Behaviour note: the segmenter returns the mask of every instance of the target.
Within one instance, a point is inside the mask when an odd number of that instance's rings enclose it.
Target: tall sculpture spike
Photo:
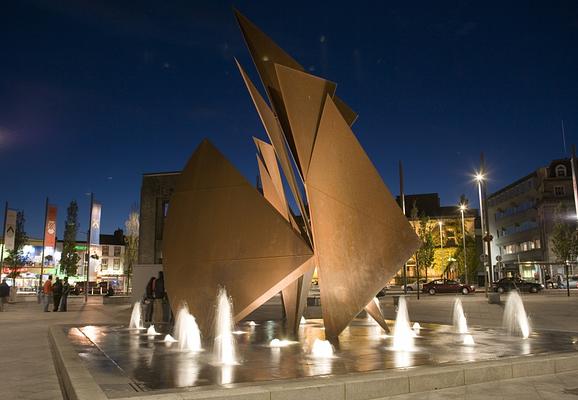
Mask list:
[[[299,188],[291,162],[289,153],[287,149],[282,131],[274,114],[271,110],[239,63],[237,61],[237,65],[262,122],[270,141],[274,148],[282,170],[287,180],[290,190],[293,195],[304,221],[304,228],[312,244],[311,235],[310,223],[302,193]]]
[[[321,300],[326,336],[334,339],[360,311],[364,309],[418,247],[419,240],[366,154],[360,145],[332,99],[327,96],[317,135],[306,184],[311,214],[316,256],[319,267],[319,277]]]
[[[336,84],[304,72],[276,64],[275,67],[286,112],[298,156],[300,170],[302,178],[305,182],[319,122],[326,97],[335,95]]]

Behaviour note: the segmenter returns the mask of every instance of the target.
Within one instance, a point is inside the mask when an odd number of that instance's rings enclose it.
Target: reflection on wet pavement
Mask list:
[[[270,320],[251,327],[247,322],[237,325],[235,335],[240,361],[239,365],[217,366],[212,364],[210,340],[204,340],[205,350],[199,353],[179,351],[176,343],[165,343],[163,339],[168,327],[158,326],[157,330],[163,335],[153,336],[121,326],[86,326],[66,329],[69,338],[79,353],[86,366],[101,386],[124,383],[140,390],[149,390],[208,385],[225,385],[233,383],[267,381],[272,380],[390,369],[498,359],[505,357],[571,351],[578,351],[577,334],[548,331],[534,332],[529,339],[508,336],[500,329],[469,328],[476,345],[464,345],[464,335],[455,333],[451,326],[430,324],[423,324],[415,341],[415,351],[392,351],[392,337],[385,335],[379,326],[365,319],[357,319],[340,335],[339,342],[335,344],[335,358],[315,358],[309,355],[315,339],[324,339],[322,320],[310,320],[301,325],[299,341],[283,347],[270,347],[272,339],[284,339],[282,323]]]

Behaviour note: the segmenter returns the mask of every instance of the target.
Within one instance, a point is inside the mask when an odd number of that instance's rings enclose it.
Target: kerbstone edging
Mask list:
[[[54,359],[55,368],[62,386],[64,399],[75,400],[107,400],[108,398],[94,379],[88,370],[83,365],[77,352],[69,342],[61,327],[57,326],[53,326],[49,328],[49,341],[51,345]]]
[[[246,384],[236,387],[202,387],[167,393],[149,392],[136,393],[118,400],[219,400],[223,399],[248,400],[368,400],[401,394],[427,391],[529,376],[545,375],[578,370],[578,352],[508,358],[501,360],[484,361],[445,366],[424,366],[407,369],[396,369],[344,375],[313,377]],[[55,326],[49,329],[50,341],[53,347],[56,369],[62,383],[65,398],[73,400],[107,400],[106,395],[83,364],[73,346],[68,340],[61,327]]]

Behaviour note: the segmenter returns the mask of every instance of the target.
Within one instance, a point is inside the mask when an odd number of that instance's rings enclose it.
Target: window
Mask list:
[[[517,252],[517,245],[515,244],[505,245],[504,248],[503,253],[506,254],[512,254]]]
[[[101,250],[102,252],[102,256],[109,256],[109,246],[102,246]]]
[[[114,249],[114,256],[116,257],[120,257],[121,253],[121,247],[119,246],[115,246]]]
[[[564,186],[554,186],[554,195],[559,197],[560,196],[564,196]]]
[[[119,270],[120,268],[120,259],[114,259],[113,265],[113,269],[115,270]]]
[[[101,270],[103,271],[108,269],[108,259],[106,258],[102,258],[101,261]]]
[[[567,174],[567,170],[565,166],[563,165],[557,165],[555,169],[555,176],[558,177],[565,177]]]

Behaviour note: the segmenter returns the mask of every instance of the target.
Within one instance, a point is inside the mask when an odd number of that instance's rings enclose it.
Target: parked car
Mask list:
[[[446,279],[438,279],[425,284],[424,283],[422,291],[431,295],[438,293],[461,293],[465,295],[475,292],[475,288],[471,285],[466,285],[454,280]]]
[[[578,288],[578,275],[573,276],[569,277],[568,284],[569,288]],[[566,283],[566,278],[564,277],[561,282],[562,284],[561,286],[556,283],[556,286],[554,287],[561,289],[565,289],[566,287],[567,281]]]
[[[493,284],[493,291],[500,293],[508,292],[512,290],[518,290],[522,292],[536,293],[545,288],[542,284],[535,282],[527,281],[517,278],[502,278]]]
[[[386,284],[386,286],[380,290],[376,296],[377,298],[382,297],[386,295],[386,291],[391,289],[391,285],[390,284]]]
[[[418,290],[418,284],[417,279],[415,282],[406,285],[407,287],[407,291],[414,291]],[[420,284],[419,283],[420,289],[419,287],[420,291],[422,289],[424,284],[428,281],[424,278],[419,280]],[[402,284],[401,289],[404,290],[404,285],[403,286]]]

